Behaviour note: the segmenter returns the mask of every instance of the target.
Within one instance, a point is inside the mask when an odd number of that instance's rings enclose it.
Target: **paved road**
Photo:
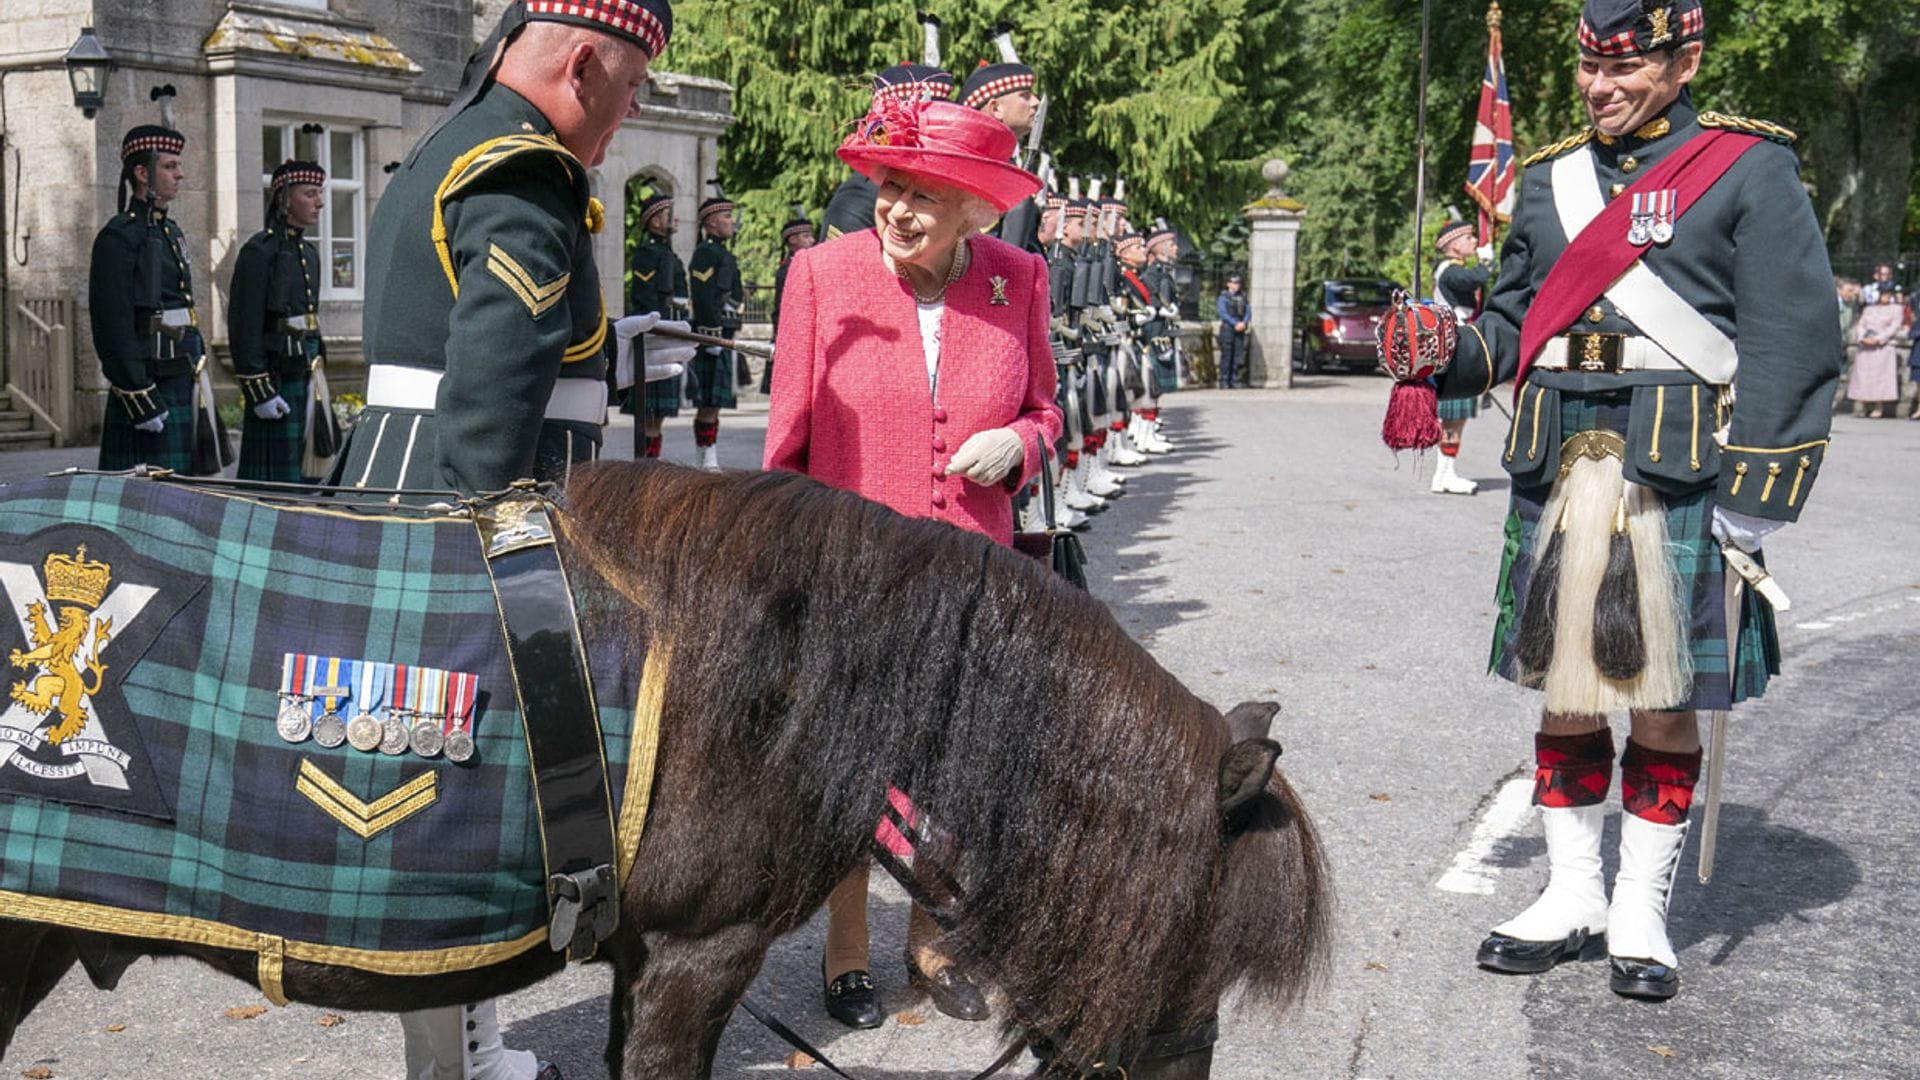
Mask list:
[[[1911,551],[1920,504],[1920,425],[1844,418],[1807,521],[1780,534],[1769,551],[1796,606],[1781,622],[1787,675],[1736,720],[1719,870],[1710,888],[1684,877],[1672,921],[1687,989],[1661,1006],[1618,1000],[1605,989],[1605,964],[1572,965],[1538,978],[1492,976],[1470,965],[1482,931],[1527,903],[1545,878],[1536,824],[1503,829],[1502,787],[1527,774],[1534,703],[1483,671],[1504,489],[1497,466],[1498,417],[1470,425],[1462,472],[1487,481],[1474,499],[1428,496],[1425,466],[1378,447],[1382,380],[1316,378],[1298,392],[1196,392],[1170,398],[1165,415],[1182,452],[1138,472],[1128,495],[1087,534],[1096,591],[1166,667],[1217,704],[1276,698],[1283,763],[1326,835],[1339,891],[1338,943],[1328,979],[1303,1009],[1283,1019],[1237,1013],[1226,1019],[1215,1077],[1311,1077],[1908,1077],[1920,1075],[1920,984],[1912,976],[1912,928],[1920,909],[1920,789],[1908,772],[1919,757],[1920,570]],[[302,1006],[232,1022],[220,1010],[261,1000],[251,989],[186,964],[139,964],[112,997],[70,978],[22,1029],[0,1077],[46,1060],[57,1077],[126,1078],[194,1074],[315,1079],[397,1076],[399,1028],[389,1017],[355,1015],[331,1028]],[[777,946],[753,993],[862,1076],[890,1080],[962,1080],[992,1058],[991,1033],[938,1016],[858,1034],[837,1031],[816,1007],[820,920]],[[607,976],[590,968],[574,971],[502,1002],[510,1040],[557,1058],[570,1078],[600,1078]],[[875,975],[895,1007],[912,1009],[897,962],[906,907],[889,883],[875,883]],[[742,1016],[725,1034],[717,1076],[784,1074],[784,1047]],[[742,467],[756,462],[764,414],[749,413],[722,428],[722,461]],[[682,424],[668,431],[668,457],[692,459]],[[1458,867],[1489,892],[1437,888]],[[27,467],[0,454],[0,479]]]

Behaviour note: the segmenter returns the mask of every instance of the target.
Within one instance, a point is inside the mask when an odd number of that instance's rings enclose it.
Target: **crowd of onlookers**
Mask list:
[[[1920,334],[1913,294],[1896,278],[1892,264],[1880,264],[1867,284],[1845,277],[1836,278],[1838,316],[1847,347],[1848,369],[1841,403],[1850,402],[1856,416],[1886,418],[1901,415],[1920,421],[1920,356],[1913,347]]]

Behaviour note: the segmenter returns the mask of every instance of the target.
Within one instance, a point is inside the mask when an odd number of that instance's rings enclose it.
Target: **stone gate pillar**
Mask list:
[[[1295,301],[1298,234],[1305,205],[1283,193],[1280,185],[1290,170],[1283,160],[1271,159],[1262,168],[1262,177],[1270,184],[1267,192],[1243,211],[1251,227],[1249,270],[1246,286],[1251,310],[1248,384],[1255,387],[1290,389],[1295,338]]]

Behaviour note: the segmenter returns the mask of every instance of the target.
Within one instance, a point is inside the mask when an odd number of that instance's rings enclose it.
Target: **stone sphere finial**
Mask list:
[[[1282,183],[1290,171],[1290,167],[1283,159],[1275,158],[1267,161],[1262,167],[1262,177],[1275,191],[1279,190]]]

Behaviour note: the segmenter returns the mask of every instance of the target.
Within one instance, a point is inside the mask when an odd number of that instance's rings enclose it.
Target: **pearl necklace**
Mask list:
[[[887,265],[901,278],[907,281],[917,303],[925,306],[942,302],[949,287],[963,275],[970,264],[970,244],[964,237],[957,247],[945,279],[931,295],[923,294],[913,284],[904,267],[895,262],[891,255],[884,256]]]

